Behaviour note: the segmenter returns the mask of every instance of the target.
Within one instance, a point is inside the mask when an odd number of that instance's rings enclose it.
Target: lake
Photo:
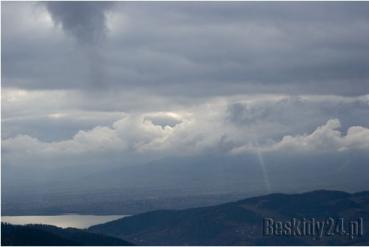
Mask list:
[[[65,228],[65,227],[86,228],[93,225],[104,223],[124,217],[128,215],[88,215],[68,214],[63,215],[45,216],[1,216],[1,222],[6,222],[8,223],[21,225],[28,224],[45,224],[52,225]]]

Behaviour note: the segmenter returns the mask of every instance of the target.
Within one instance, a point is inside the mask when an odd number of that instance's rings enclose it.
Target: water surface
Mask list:
[[[1,222],[7,222],[13,224],[17,224],[21,225],[28,224],[44,224],[53,225],[65,228],[65,227],[86,228],[93,225],[104,223],[121,218],[128,215],[88,215],[68,214],[65,215],[43,216],[1,216]]]

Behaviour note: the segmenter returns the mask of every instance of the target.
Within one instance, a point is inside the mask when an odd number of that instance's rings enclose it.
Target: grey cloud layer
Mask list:
[[[315,144],[316,138],[333,139],[324,144],[328,150],[332,143],[336,143],[335,150],[367,148],[369,73],[369,18],[368,3],[202,3],[140,3],[64,2],[58,3],[8,2],[2,4],[2,83],[4,158],[8,163],[16,163],[16,152],[28,150],[35,159],[53,154],[77,155],[86,160],[97,150],[102,150],[94,156],[116,153],[125,158],[128,153],[136,155],[144,153],[145,157],[164,156],[170,153],[193,153],[215,151],[223,154],[248,152],[259,145],[266,150],[285,152],[277,147],[301,143]],[[319,126],[327,131],[317,136]]]
[[[293,135],[313,132],[315,128],[328,120],[338,118],[341,122],[343,132],[352,126],[358,126],[369,127],[368,117],[369,113],[368,96],[355,97],[321,96],[308,95],[304,96],[272,95],[239,95],[208,98],[194,100],[181,97],[160,97],[142,92],[114,92],[96,96],[75,91],[31,91],[12,89],[2,89],[3,116],[2,121],[4,126],[2,135],[4,139],[21,135],[28,135],[44,141],[61,140],[69,139],[80,130],[88,130],[98,126],[109,126],[126,115],[139,115],[159,126],[172,126],[182,122],[180,115],[193,114],[195,119],[212,112],[216,115],[220,114],[218,118],[213,120],[226,127],[230,126],[239,132],[245,131],[252,134],[261,141],[269,138],[274,139],[279,139],[286,135]]]
[[[100,87],[126,90],[145,88],[159,94],[202,96],[240,93],[303,93],[361,95],[369,92],[369,55],[369,16],[367,3],[116,3],[113,9],[104,3],[73,3],[56,5],[48,4],[46,8],[39,4],[25,3],[4,3],[3,11],[3,86],[39,89],[75,89]],[[80,43],[90,43],[103,34],[107,36],[99,47],[98,58],[86,56]],[[46,17],[41,21],[31,14],[36,9]],[[58,29],[49,18],[50,14],[57,23],[62,23],[63,30]],[[68,38],[69,34],[78,39],[77,45]],[[26,19],[17,17],[25,14],[30,17]],[[98,82],[90,82],[98,77]],[[98,61],[91,65],[90,60]],[[33,37],[24,35],[34,33]],[[97,16],[91,20],[90,15]]]
[[[32,198],[38,207],[41,201],[56,197],[69,204],[68,194],[81,198],[94,198],[100,192],[105,206],[107,196],[119,190],[124,201],[144,195],[151,197],[189,193],[231,193],[310,190],[324,188],[354,191],[368,189],[369,136],[369,3],[365,2],[175,2],[2,2],[2,170],[7,203],[10,208],[27,198]],[[261,177],[252,172],[256,170],[265,173]],[[13,205],[9,198],[21,198]]]
[[[217,98],[194,106],[188,106],[174,112],[162,112],[122,113],[108,117],[120,118],[111,124],[96,126],[90,129],[80,130],[70,138],[56,141],[42,141],[36,137],[24,134],[11,137],[3,141],[3,157],[7,164],[22,165],[36,164],[43,160],[54,160],[56,156],[61,160],[74,158],[86,162],[111,155],[126,159],[128,155],[134,160],[138,157],[145,157],[146,161],[170,155],[193,155],[210,152],[229,154],[235,154],[265,152],[274,152],[282,154],[294,150],[298,152],[328,152],[334,155],[335,152],[369,150],[369,128],[367,118],[369,111],[369,101],[368,95],[361,97],[343,97],[333,96],[329,97],[309,96],[254,96],[246,97]],[[96,117],[103,121],[106,116],[87,111],[82,111],[74,115],[69,112],[48,114],[49,119],[55,118],[65,124],[72,119]],[[343,113],[347,108],[353,111]]]

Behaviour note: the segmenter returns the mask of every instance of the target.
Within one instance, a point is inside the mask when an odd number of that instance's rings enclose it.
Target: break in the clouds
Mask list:
[[[323,2],[297,3],[241,2],[237,3],[209,2],[151,3],[143,2],[4,2],[2,6],[2,153],[5,166],[33,166],[49,164],[102,162],[117,163],[129,160],[132,164],[171,156],[217,154],[231,156],[270,153],[276,154],[282,159],[286,153],[312,154],[322,153],[328,161],[341,153],[368,152],[369,104],[369,4],[363,2],[343,3]],[[360,162],[368,163],[365,154]]]

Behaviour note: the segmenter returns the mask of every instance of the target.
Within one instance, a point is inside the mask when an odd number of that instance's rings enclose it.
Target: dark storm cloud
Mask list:
[[[60,24],[65,32],[78,40],[78,46],[74,47],[69,41],[52,34],[50,29],[45,29],[42,37],[31,38],[25,37],[21,39],[14,34],[19,28],[25,26],[16,18],[10,17],[12,3],[5,4],[3,10],[5,22],[3,49],[3,80],[5,85],[29,88],[70,89],[91,87],[91,80],[100,81],[99,88],[128,90],[142,88],[155,93],[163,94],[191,96],[203,96],[242,93],[277,93],[361,95],[369,92],[369,24],[368,3],[201,3],[116,3],[112,9],[109,3],[88,3],[47,3],[47,8],[56,23]],[[103,45],[93,46],[97,52],[83,53],[84,49],[102,40]],[[31,25],[24,29],[40,30],[41,27]],[[19,10],[13,10],[13,14],[20,14]],[[23,4],[17,3],[20,10]]]
[[[91,44],[95,44],[101,42],[105,38],[106,32],[106,26],[105,22],[106,20],[105,11],[111,7],[112,3],[110,2],[45,2],[47,9],[56,23],[61,25],[66,32],[74,36],[82,45]]]
[[[85,53],[87,62],[89,65],[89,74],[88,78],[92,84],[93,87],[102,87],[104,82],[103,81],[105,77],[105,64],[103,56],[101,52],[106,36],[107,29],[106,24],[106,11],[112,6],[113,2],[45,2],[47,9],[56,24],[60,24],[65,32],[75,38]]]

